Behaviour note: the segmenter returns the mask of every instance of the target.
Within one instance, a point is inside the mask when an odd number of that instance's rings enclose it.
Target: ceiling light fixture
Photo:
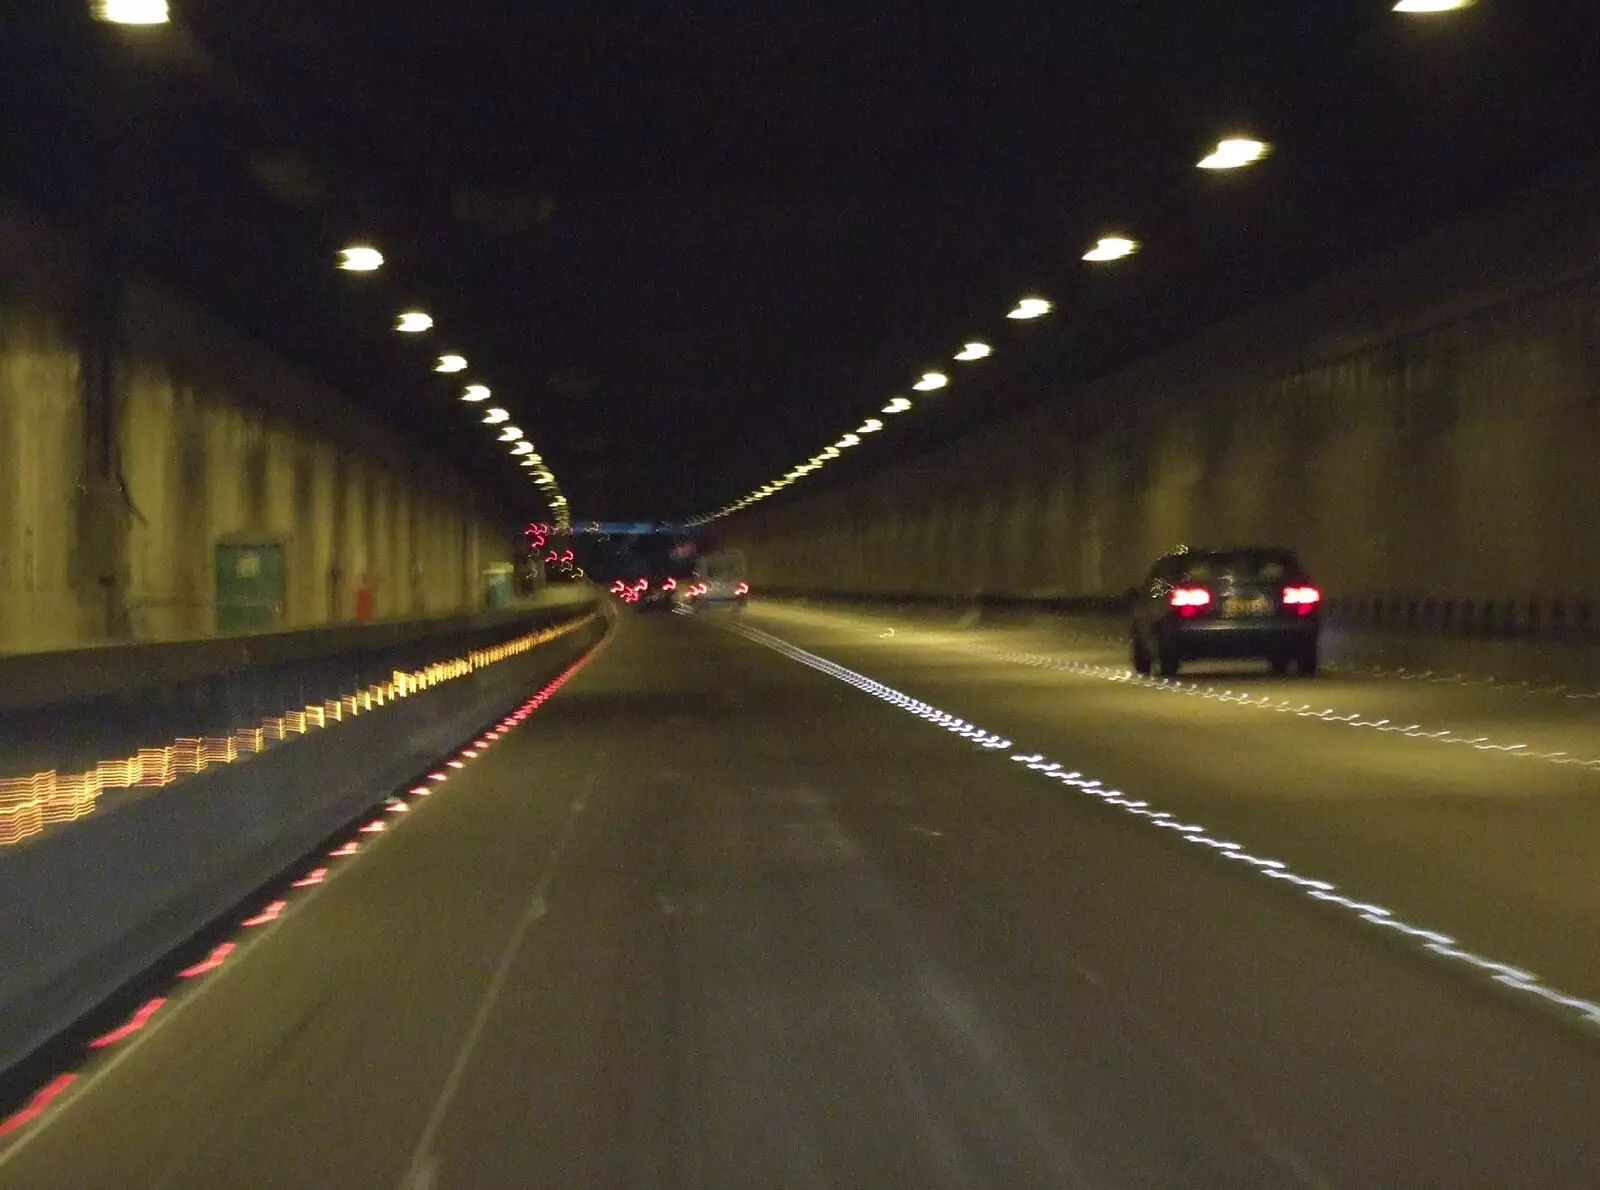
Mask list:
[[[160,25],[170,22],[169,6],[166,0],[93,0],[90,7],[93,19],[103,22],[124,25]]]
[[[1137,251],[1139,244],[1131,239],[1119,236],[1108,236],[1100,239],[1094,247],[1082,257],[1083,260],[1093,262],[1105,262],[1118,260],[1126,257]]]
[[[378,250],[368,246],[356,245],[342,249],[339,267],[343,271],[362,272],[372,272],[382,267],[385,259]]]
[[[1258,162],[1270,152],[1270,146],[1261,141],[1248,138],[1231,138],[1220,141],[1213,151],[1196,164],[1198,168],[1210,170],[1227,170],[1240,168]]]
[[[1051,312],[1053,308],[1053,303],[1046,299],[1035,297],[1027,297],[1019,300],[1018,304],[1005,316],[1010,320],[1029,320],[1040,317]]]

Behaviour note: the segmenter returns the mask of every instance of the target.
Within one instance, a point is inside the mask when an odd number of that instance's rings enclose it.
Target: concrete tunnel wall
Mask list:
[[[103,478],[87,386],[82,311],[87,271],[81,246],[26,217],[0,211],[0,652],[25,652],[124,639],[169,639],[208,634],[216,624],[214,551],[219,542],[282,543],[286,560],[286,600],[277,627],[309,626],[351,619],[362,577],[371,584],[375,617],[424,616],[470,611],[482,604],[484,568],[510,559],[507,527],[462,478],[433,463],[338,394],[154,287],[132,283],[121,294],[114,369],[113,476]]]
[[[795,491],[726,521],[729,541],[745,550],[757,589],[961,597],[1110,595],[1135,586],[1155,557],[1178,544],[1291,543],[1334,593],[1452,599],[1588,598],[1600,581],[1600,170],[1586,168],[1540,187],[1509,207],[1454,224],[1272,307],[1251,312],[1179,346],[916,460],[882,468],[831,489]]]

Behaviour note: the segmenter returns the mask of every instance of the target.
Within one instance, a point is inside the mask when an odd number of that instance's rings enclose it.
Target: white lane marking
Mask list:
[[[1295,705],[1291,699],[1251,694],[1191,681],[1143,676],[1125,668],[1070,659],[1042,653],[1014,653],[971,645],[958,644],[949,646],[933,645],[984,659],[1066,673],[1201,699],[1255,708],[1333,724],[1366,729],[1445,744],[1463,744],[1481,752],[1493,752],[1520,759],[1534,759],[1553,764],[1600,770],[1600,757],[1586,759],[1572,756],[1564,750],[1546,752],[1532,751],[1525,743],[1498,743],[1484,736],[1468,736],[1453,729],[1426,730],[1419,724],[1401,725],[1387,718],[1366,719],[1357,712],[1342,715],[1331,708],[1313,710],[1310,704]]]
[[[403,1190],[437,1190],[439,1166],[437,1159],[430,1156],[414,1169],[404,1185]]]
[[[589,799],[605,766],[606,754],[603,749],[596,753],[594,764],[569,809],[562,831],[546,862],[546,866],[530,896],[504,948],[496,968],[484,990],[471,1023],[429,1115],[399,1186],[401,1190],[416,1190],[437,1181],[439,1161],[431,1149],[459,1090],[468,1066],[476,1050],[531,927],[548,914],[547,895]],[[418,1181],[425,1177],[433,1181]]]
[[[1282,1166],[1307,1190],[1334,1190],[1336,1184],[1287,1140],[1279,1135],[1239,1096],[1233,1093],[1223,1082],[1189,1058],[1175,1042],[1146,1023],[1127,1014],[1125,1005],[1121,1018],[1122,1028],[1143,1034],[1146,1044],[1153,1041],[1199,1085],[1213,1096],[1266,1157]],[[759,630],[736,627],[733,631],[906,710],[988,750],[1002,748],[1009,752],[1011,742],[972,726],[963,720]],[[1062,766],[1036,753],[1013,755],[1009,758],[1045,775],[1078,778],[1078,773],[1063,773]],[[1084,981],[1104,990],[1105,977],[1073,958],[1067,962]],[[977,1014],[961,1011],[951,1015],[969,1019]],[[914,825],[910,830],[938,834]],[[1134,802],[1128,806],[1145,807],[1146,803]],[[1087,1185],[1081,1174],[1075,1180]]]
[[[1533,972],[1474,953],[1447,934],[1408,923],[1386,907],[1343,894],[1334,883],[1294,873],[1284,861],[1252,854],[1237,842],[1212,835],[1203,824],[1182,821],[1142,800],[1131,797],[1039,753],[1010,753],[1011,742],[988,733],[972,736],[972,725],[932,705],[758,629],[733,624],[730,630],[972,741],[987,750],[1003,748],[1011,761],[1159,827],[1175,832],[1186,841],[1215,850],[1224,859],[1246,865],[1263,878],[1275,880],[1313,900],[1339,908],[1364,923],[1386,930],[1420,949],[1510,989],[1539,1000],[1590,1027],[1600,1026],[1600,1003],[1552,987]]]
[[[1431,668],[1418,670],[1405,666],[1329,661],[1322,666],[1326,671],[1391,681],[1427,683],[1532,695],[1560,695],[1569,700],[1600,700],[1600,691],[1570,691],[1570,683],[1538,684],[1528,679],[1502,679],[1496,674],[1441,673]],[[1115,650],[1126,646],[1126,639],[1122,634],[1068,629],[1059,639],[1078,642],[1091,647]],[[893,635],[893,628],[881,636]]]

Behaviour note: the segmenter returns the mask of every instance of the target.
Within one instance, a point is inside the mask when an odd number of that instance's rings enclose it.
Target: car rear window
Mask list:
[[[1209,582],[1226,578],[1239,582],[1272,582],[1282,580],[1294,574],[1299,567],[1293,554],[1264,551],[1241,551],[1225,553],[1196,554],[1185,559],[1182,565],[1181,581]]]

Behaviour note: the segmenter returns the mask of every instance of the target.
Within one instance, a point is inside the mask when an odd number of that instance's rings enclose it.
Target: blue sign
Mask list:
[[[682,526],[664,522],[636,522],[632,523],[591,521],[573,527],[574,534],[589,534],[619,536],[631,536],[657,534],[674,534],[682,532]]]

